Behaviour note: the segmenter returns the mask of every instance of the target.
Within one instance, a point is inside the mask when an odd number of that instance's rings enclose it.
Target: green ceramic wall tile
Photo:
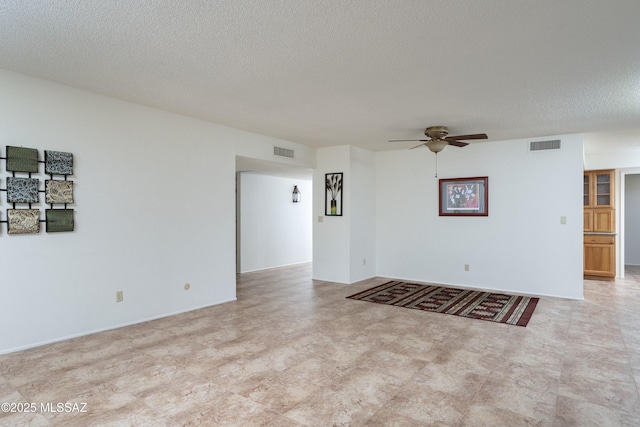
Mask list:
[[[38,149],[25,148],[21,147],[7,146],[7,153],[6,170],[13,172],[23,172],[38,173]]]
[[[74,230],[74,222],[73,209],[46,209],[46,232],[65,232]]]

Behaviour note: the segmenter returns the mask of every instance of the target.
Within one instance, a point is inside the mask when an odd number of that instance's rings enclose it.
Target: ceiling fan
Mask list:
[[[417,148],[423,145],[436,154],[443,150],[446,145],[450,145],[460,147],[464,147],[468,145],[468,142],[464,142],[461,140],[471,140],[486,139],[488,138],[486,134],[474,134],[466,135],[448,136],[449,132],[447,126],[430,126],[425,129],[424,134],[430,139],[408,140],[391,140],[388,142],[395,142],[418,141],[422,144],[411,148]]]

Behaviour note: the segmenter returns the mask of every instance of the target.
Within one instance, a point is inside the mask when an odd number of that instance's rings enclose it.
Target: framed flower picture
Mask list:
[[[443,179],[439,179],[439,216],[488,216],[488,177],[475,177],[473,178],[465,178]]]
[[[342,195],[343,181],[343,173],[329,173],[325,175],[325,216],[342,216],[342,205],[343,199]]]

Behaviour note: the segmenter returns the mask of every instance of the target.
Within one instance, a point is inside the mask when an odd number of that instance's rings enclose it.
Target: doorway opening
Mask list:
[[[312,170],[279,163],[236,156],[236,274],[312,262],[312,211],[313,205]],[[294,202],[294,189],[297,189],[298,202]]]
[[[620,171],[620,206],[619,249],[619,277],[624,278],[626,273],[634,274],[640,267],[640,168],[624,170]]]

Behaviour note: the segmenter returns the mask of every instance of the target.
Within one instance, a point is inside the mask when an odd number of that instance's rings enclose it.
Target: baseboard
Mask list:
[[[273,269],[289,267],[306,264],[310,264],[312,262],[310,261],[303,261],[301,262],[272,266],[264,267],[250,270],[246,270],[240,271],[239,275],[240,274],[256,272],[269,270]]]

